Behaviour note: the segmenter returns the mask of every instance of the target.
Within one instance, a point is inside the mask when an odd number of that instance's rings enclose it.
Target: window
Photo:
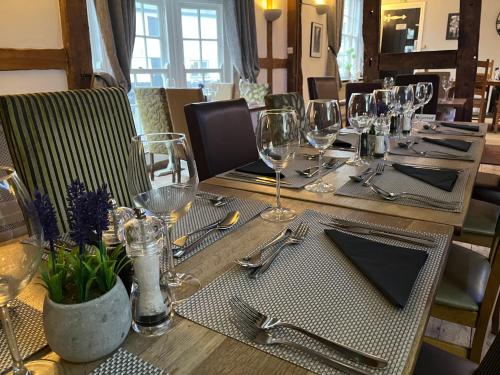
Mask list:
[[[362,26],[363,0],[346,0],[344,4],[344,13],[342,31],[341,47],[338,56],[338,61],[341,80],[359,79],[362,75],[363,65],[363,47]]]

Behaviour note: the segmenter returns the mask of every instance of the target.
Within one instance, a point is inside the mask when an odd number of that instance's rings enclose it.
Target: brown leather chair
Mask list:
[[[307,80],[308,85],[309,97],[311,100],[318,99],[330,99],[339,100],[339,95],[336,78],[332,77],[308,77]]]
[[[193,150],[197,166],[200,181],[259,159],[250,112],[244,99],[190,104],[185,106],[185,113]]]
[[[185,134],[188,144],[191,144],[190,136],[184,111],[184,106],[193,103],[204,102],[204,97],[201,89],[185,89],[183,88],[179,89],[165,89],[166,100],[168,105],[173,132]]]
[[[375,90],[377,89],[381,89],[383,86],[382,82],[367,82],[369,83],[361,82],[356,82],[352,83],[347,83],[346,86],[346,105],[348,106],[350,98],[353,93],[371,93]]]

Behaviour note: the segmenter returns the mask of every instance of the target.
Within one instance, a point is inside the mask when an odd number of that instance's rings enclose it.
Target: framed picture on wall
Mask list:
[[[323,27],[323,25],[318,23],[312,22],[311,25],[310,51],[310,57],[319,58],[321,57],[322,53],[321,54]]]
[[[458,13],[450,13],[449,12],[448,17],[446,36],[446,40],[458,40],[459,34],[459,30],[460,14]]]

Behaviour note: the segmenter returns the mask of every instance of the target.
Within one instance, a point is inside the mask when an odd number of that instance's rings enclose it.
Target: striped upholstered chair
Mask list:
[[[37,188],[41,191],[49,194],[54,203],[61,231],[68,231],[66,213],[66,186],[73,180],[78,178],[85,183],[89,189],[94,189],[99,185],[107,182],[111,193],[120,205],[131,206],[132,202],[127,189],[127,169],[128,149],[131,137],[135,135],[135,128],[126,93],[118,87],[92,90],[80,90],[60,92],[6,96],[0,97],[0,117],[14,166],[31,193]]]

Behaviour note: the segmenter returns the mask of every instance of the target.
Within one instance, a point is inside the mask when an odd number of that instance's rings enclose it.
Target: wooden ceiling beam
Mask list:
[[[65,49],[20,49],[0,48],[0,71],[31,70],[46,70],[53,69],[66,70],[68,63],[67,55]]]
[[[402,69],[402,67],[414,69],[454,69],[457,65],[457,50],[443,50],[441,51],[431,51],[408,53],[385,53],[379,54],[378,69],[381,71],[397,71]]]

